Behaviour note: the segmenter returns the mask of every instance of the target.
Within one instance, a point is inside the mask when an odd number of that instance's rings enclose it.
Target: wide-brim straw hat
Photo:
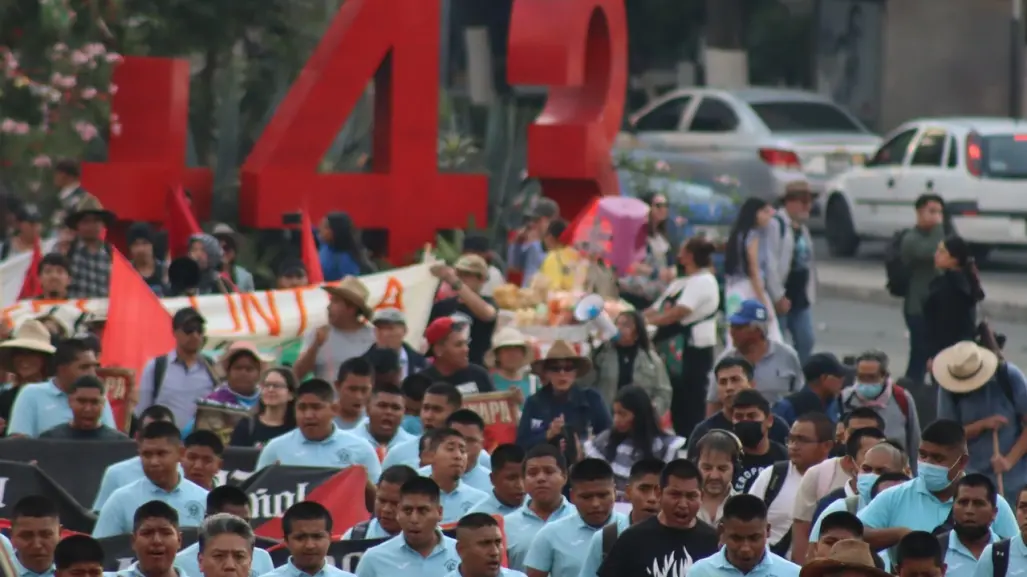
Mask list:
[[[90,194],[86,194],[79,202],[74,209],[65,219],[65,224],[68,228],[75,229],[82,218],[89,215],[95,215],[100,217],[108,227],[116,220],[116,215],[103,207],[98,198]]]
[[[227,375],[229,366],[234,359],[240,355],[246,354],[256,358],[260,366],[259,369],[262,374],[267,367],[268,363],[272,362],[274,358],[263,353],[252,343],[247,341],[236,341],[230,345],[220,359],[221,369]]]
[[[42,322],[34,319],[27,319],[14,331],[12,339],[0,342],[0,369],[13,373],[12,359],[15,351],[29,351],[49,355],[54,354],[56,349],[52,344],[50,332]]]
[[[842,571],[858,572],[869,577],[893,577],[887,572],[876,567],[869,545],[862,541],[854,539],[847,539],[839,541],[833,545],[829,557],[820,559],[815,559],[805,564],[800,571],[800,577],[817,577]]]
[[[513,327],[504,327],[498,331],[493,335],[491,348],[486,353],[484,357],[484,363],[487,368],[495,368],[496,356],[496,351],[502,348],[516,347],[524,349],[525,353],[524,365],[530,365],[534,359],[534,352],[533,348],[522,333]]]
[[[968,393],[981,388],[994,376],[999,364],[999,358],[995,353],[970,341],[963,341],[944,349],[934,357],[932,364],[932,376],[943,389],[953,393]]]
[[[323,285],[322,289],[329,293],[331,296],[341,298],[359,309],[362,315],[367,319],[373,318],[373,311],[367,302],[370,296],[368,288],[357,277],[351,276],[347,276],[341,280],[338,284],[332,285]]]
[[[563,340],[555,340],[544,358],[536,360],[532,363],[532,371],[541,375],[544,371],[544,365],[546,361],[561,360],[573,360],[577,365],[577,374],[579,377],[586,374],[592,370],[592,362],[587,358],[580,355],[571,344]]]

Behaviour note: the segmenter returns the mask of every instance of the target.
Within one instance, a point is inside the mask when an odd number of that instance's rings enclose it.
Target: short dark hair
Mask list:
[[[62,268],[70,274],[70,264],[67,258],[63,254],[57,253],[48,253],[42,257],[37,266],[37,275],[41,274],[44,268],[48,266],[53,266]]]
[[[964,475],[956,484],[955,499],[958,499],[959,489],[963,487],[985,488],[988,502],[995,508],[997,505],[997,490],[994,483],[985,475],[978,473],[973,473]]]
[[[56,350],[53,357],[55,366],[62,366],[74,363],[82,353],[93,351],[82,339],[76,338],[63,338],[56,345]]]
[[[335,395],[335,391],[331,384],[322,379],[314,378],[306,381],[299,385],[296,394],[297,401],[302,396],[307,395],[311,395],[315,396],[321,400],[330,403],[334,401]]]
[[[103,564],[105,555],[103,547],[96,539],[84,534],[75,534],[62,538],[58,543],[54,551],[54,564],[57,570],[66,570],[79,563],[86,563]]]
[[[733,519],[745,522],[749,521],[758,520],[764,521],[767,517],[767,509],[762,499],[753,495],[747,494],[739,494],[730,497],[724,502],[722,520]]]
[[[393,373],[401,370],[401,361],[399,353],[393,349],[377,347],[368,351],[365,355],[366,360],[370,363],[374,375]]]
[[[696,464],[689,460],[685,459],[674,459],[666,464],[660,474],[660,484],[661,488],[666,488],[669,484],[671,477],[686,480],[696,479],[701,489],[702,485],[702,476]]]
[[[932,443],[947,448],[965,448],[966,442],[966,437],[964,428],[959,422],[948,419],[938,419],[928,425],[923,430],[920,441]]]
[[[569,223],[561,219],[558,218],[553,220],[549,223],[546,233],[550,235],[559,239],[567,228]]]
[[[414,373],[407,376],[401,383],[401,389],[404,396],[416,401],[422,401],[426,390],[432,385],[432,381],[427,377],[418,373]]]
[[[60,173],[64,174],[73,178],[80,178],[81,173],[79,163],[75,160],[68,158],[62,158],[57,161],[54,166],[54,171]]]
[[[462,408],[455,411],[448,416],[445,422],[446,426],[451,426],[457,424],[477,427],[484,432],[486,425],[483,418],[476,412],[470,409]]]
[[[920,195],[915,201],[914,206],[917,211],[927,205],[928,203],[935,202],[941,205],[942,209],[944,210],[946,206],[944,199],[940,195],[932,193],[926,193]]]
[[[830,442],[834,441],[836,434],[836,425],[825,413],[815,411],[802,414],[795,419],[795,423],[808,423],[813,426],[818,443]]]
[[[225,512],[224,508],[228,506],[242,506],[249,507],[250,503],[248,496],[243,490],[236,486],[229,485],[217,486],[209,492],[206,499],[206,516],[210,516],[219,513]]]
[[[401,497],[411,495],[420,495],[427,496],[432,503],[439,503],[441,500],[441,494],[440,489],[436,482],[430,478],[418,475],[404,483],[400,489],[400,493]]]
[[[103,382],[95,376],[91,375],[83,375],[75,380],[70,386],[68,390],[68,397],[81,390],[97,390],[103,393],[104,389]]]
[[[566,474],[568,470],[568,466],[565,455],[556,447],[547,443],[543,443],[535,446],[528,450],[524,460],[524,465],[525,471],[529,461],[536,459],[549,457],[555,460],[560,470]]]
[[[872,486],[871,491],[871,498],[875,497],[879,494],[881,485],[892,482],[906,482],[910,480],[909,476],[900,472],[886,472],[879,476]]]
[[[461,407],[463,401],[461,392],[452,384],[440,381],[432,384],[426,389],[424,395],[433,395],[445,397],[448,405],[457,408]]]
[[[291,532],[294,521],[312,521],[323,520],[325,525],[325,530],[330,535],[332,531],[332,517],[330,512],[321,504],[315,501],[301,501],[294,504],[288,508],[282,518],[282,526],[283,536],[287,537]]]
[[[930,560],[940,567],[943,563],[943,554],[941,546],[937,537],[925,531],[913,531],[900,539],[896,548],[896,567],[900,566],[908,559],[922,560]]]
[[[375,397],[379,395],[390,395],[402,397],[405,396],[401,388],[392,383],[384,382],[374,383],[371,393],[371,397]]]
[[[848,428],[849,424],[852,419],[859,419],[874,420],[879,430],[884,430],[885,426],[885,422],[879,413],[872,408],[868,407],[857,407],[844,414],[842,420],[844,427]]]
[[[743,389],[736,394],[732,403],[732,410],[741,408],[742,409],[755,408],[760,411],[766,416],[771,416],[770,405],[764,395],[755,389]]]
[[[508,464],[515,464],[521,467],[526,459],[526,452],[521,446],[511,443],[498,445],[492,452],[490,458],[491,471],[496,472],[500,470]]]
[[[139,416],[140,423],[148,419],[152,421],[165,421],[173,423],[175,421],[173,412],[167,407],[163,405],[156,404],[148,407],[141,412]]]
[[[869,438],[881,441],[886,440],[886,437],[882,430],[874,427],[866,427],[854,430],[848,437],[845,444],[846,455],[855,460],[858,456],[860,450],[864,439]]]
[[[148,519],[157,518],[166,520],[172,525],[177,528],[179,525],[179,516],[176,510],[165,502],[157,500],[151,500],[138,507],[135,512],[133,518],[133,533],[137,531],[142,524]]]
[[[611,465],[604,460],[595,458],[585,458],[572,466],[570,473],[569,480],[572,486],[579,483],[597,481],[611,481],[615,478]]]
[[[498,521],[492,516],[486,513],[480,512],[466,514],[458,520],[455,530],[458,538],[462,530],[474,530],[489,527],[499,527]]]
[[[660,458],[651,457],[649,458],[643,458],[637,461],[631,466],[628,478],[629,483],[635,482],[647,475],[654,475],[661,477],[667,465]]]
[[[418,455],[421,456],[425,452],[429,450],[432,440],[438,431],[439,430],[426,430],[421,436],[418,440]]]
[[[435,452],[443,443],[449,439],[454,438],[464,439],[463,434],[456,430],[448,427],[433,431],[429,442],[428,449]]]
[[[420,475],[412,468],[405,465],[393,465],[384,470],[381,475],[378,482],[379,487],[383,483],[387,483],[402,486],[408,481]]]
[[[747,379],[751,381],[754,375],[754,367],[747,359],[737,356],[728,356],[719,360],[714,367],[713,374],[715,379],[720,371],[736,367],[741,368]]]
[[[864,534],[864,525],[856,515],[847,511],[835,511],[823,517],[821,521],[820,534],[822,535],[829,530],[840,529],[846,530],[852,533],[855,538],[862,539]]]
[[[41,495],[28,495],[17,501],[14,506],[11,515],[11,519],[12,523],[16,523],[17,519],[22,517],[41,518],[50,518],[59,519],[59,510],[56,503],[52,500]]]
[[[151,440],[162,439],[166,439],[176,444],[181,444],[181,431],[173,423],[165,421],[154,421],[145,426],[140,433],[140,439],[147,439]]]
[[[224,444],[220,437],[212,431],[208,430],[195,430],[184,438],[184,447],[199,446],[206,447],[211,449],[215,455],[222,456],[225,449]]]
[[[337,374],[337,382],[343,382],[350,374],[362,377],[374,378],[374,368],[369,360],[364,356],[350,358],[340,364]]]

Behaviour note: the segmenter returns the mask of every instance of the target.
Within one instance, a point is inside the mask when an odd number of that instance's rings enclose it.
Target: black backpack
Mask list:
[[[604,560],[607,558],[613,547],[619,535],[617,523],[614,521],[602,528],[602,556]]]
[[[367,534],[369,530],[370,524],[370,520],[355,524],[353,527],[350,534],[350,540],[362,540],[366,539]]]
[[[912,230],[907,228],[897,231],[890,240],[885,252],[885,258],[886,288],[891,295],[900,298],[906,297],[909,289],[910,277],[908,268],[903,262],[901,256],[901,245],[905,235]]]
[[[787,476],[790,461],[780,461],[773,464],[771,474],[764,497],[764,503],[768,509],[780,493]],[[784,558],[792,543],[792,529],[790,526],[788,530],[785,534],[777,543],[770,546],[770,551]]]
[[[1008,569],[1010,545],[1010,539],[1004,539],[993,544],[992,547],[991,558],[993,566],[992,577],[1005,577]],[[936,537],[941,547],[942,560],[946,557],[949,547],[949,531],[936,535]]]

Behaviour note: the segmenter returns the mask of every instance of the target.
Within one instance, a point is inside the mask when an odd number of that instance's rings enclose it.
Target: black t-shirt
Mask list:
[[[106,425],[101,425],[99,428],[87,430],[73,428],[70,424],[66,423],[54,427],[43,432],[39,436],[40,439],[52,439],[86,441],[98,441],[129,440],[126,435]]]
[[[719,550],[718,536],[712,527],[699,520],[692,529],[680,529],[663,526],[655,516],[643,522],[628,528],[618,537],[597,573],[598,577],[651,577],[657,575],[686,575],[694,562],[713,555]]]
[[[744,454],[741,460],[741,464],[740,471],[736,471],[734,479],[734,489],[739,492],[746,492],[758,475],[763,469],[773,465],[775,462],[788,460],[788,454],[785,446],[771,440],[769,449],[767,453],[763,455],[756,455]]]
[[[487,371],[482,367],[472,363],[467,367],[447,376],[443,376],[433,364],[419,373],[433,381],[442,381],[454,385],[464,395],[479,393],[493,392],[495,388]]]
[[[265,424],[256,416],[239,422],[234,429],[230,438],[230,445],[241,447],[263,447],[271,440],[291,431],[296,427],[292,424],[287,424],[272,426]]]
[[[722,411],[719,411],[699,424],[698,424],[687,439],[687,450],[689,455],[694,454],[698,441],[712,429],[733,430],[733,426],[730,420],[726,417]],[[769,439],[774,442],[785,444],[790,430],[788,424],[780,417],[775,414],[774,421],[768,435]]]
[[[794,228],[790,229],[794,239],[794,244],[791,267],[787,274],[784,285],[785,295],[791,303],[792,307],[797,310],[808,308],[810,304],[808,292],[808,285],[810,277],[810,250],[805,236],[801,228]]]
[[[469,359],[472,364],[483,365],[486,352],[491,348],[491,339],[496,326],[495,319],[486,322],[477,319],[467,306],[461,302],[455,296],[438,301],[433,305],[430,316],[429,323],[435,319],[460,314],[470,320],[470,328]],[[491,297],[481,296],[483,300],[495,308],[495,302]]]

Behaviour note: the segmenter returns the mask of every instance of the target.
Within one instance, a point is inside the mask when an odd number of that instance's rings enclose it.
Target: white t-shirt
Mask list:
[[[691,313],[679,322],[683,325],[688,325],[710,316],[717,311],[720,305],[720,296],[719,285],[715,276],[709,270],[704,270],[692,275],[674,280],[657,300],[655,306],[660,306],[665,299],[676,293],[681,292],[675,304],[690,309]],[[711,318],[695,325],[692,329],[692,346],[698,348],[712,347],[717,345],[717,327],[715,318]]]
[[[777,544],[785,535],[793,523],[793,504],[803,476],[790,462],[788,472],[780,491],[768,509],[768,521],[771,525],[769,545]],[[773,469],[773,467],[767,467],[760,472],[750,487],[748,493],[761,498],[765,498]],[[791,546],[788,551],[789,557],[791,553]]]

